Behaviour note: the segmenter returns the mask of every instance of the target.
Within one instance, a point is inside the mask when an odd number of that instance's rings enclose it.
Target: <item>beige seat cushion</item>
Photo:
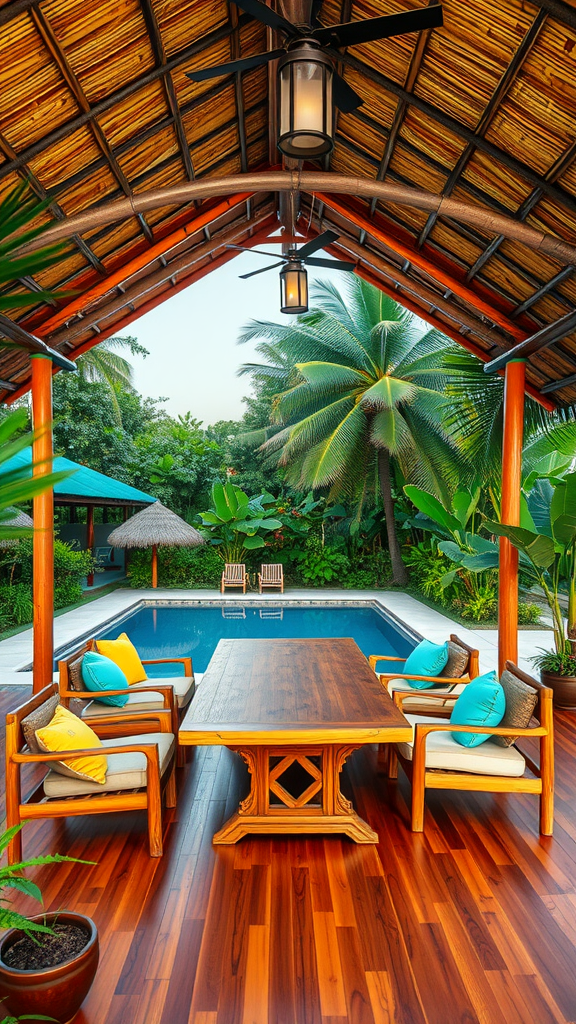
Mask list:
[[[128,690],[129,698],[123,708],[114,707],[95,700],[87,705],[81,714],[83,718],[130,711],[144,711],[161,709],[163,705],[163,697],[162,693],[146,692],[139,692],[140,688],[151,686],[155,682],[162,685],[169,684],[173,686],[178,708],[186,707],[194,695],[195,689],[195,683],[192,677],[181,676],[158,679],[131,685]]]
[[[463,690],[466,684],[434,685],[430,690],[418,690],[411,686],[408,680],[400,678],[389,680],[387,688],[391,697],[395,691],[414,693],[414,697],[404,701],[403,708],[405,712],[412,708],[427,708],[439,710],[445,707],[452,707],[458,696]],[[440,701],[433,699],[427,699],[427,693],[442,693],[447,695],[446,701]]]
[[[70,778],[60,775],[51,770],[44,780],[44,792],[47,797],[64,797],[145,788],[146,784],[146,756],[140,752],[107,755],[108,767],[106,777],[106,781],[103,785]],[[102,740],[104,752],[106,747],[156,743],[159,749],[160,769],[162,776],[167,768],[174,749],[174,736],[170,733],[151,733],[139,735]]]
[[[515,777],[522,777],[525,769],[525,760],[521,753],[513,746],[505,748],[499,746],[491,739],[474,748],[464,747],[453,739],[449,731],[441,731],[428,735],[426,743],[426,767],[465,772],[476,774]],[[406,718],[412,726],[419,723],[438,723],[438,719],[430,716],[418,716],[407,714]],[[405,742],[397,745],[399,753],[408,760],[412,760],[413,752],[413,742]]]

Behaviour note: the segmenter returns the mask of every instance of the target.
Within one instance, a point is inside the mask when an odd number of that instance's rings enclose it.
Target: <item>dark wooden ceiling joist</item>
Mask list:
[[[476,126],[475,131],[478,136],[483,136],[494,118],[502,101],[516,79],[521,68],[532,49],[547,19],[547,13],[541,9],[536,15],[528,31],[525,35],[497,85]],[[446,195],[450,195],[457,184],[475,150],[475,146],[469,141],[452,171],[442,191]],[[429,217],[419,237],[418,242],[419,248],[423,245],[435,225],[438,215],[433,213]]]
[[[546,326],[536,333],[520,342],[512,348],[504,352],[485,365],[484,369],[488,374],[501,370],[510,360],[524,359],[535,353],[543,350],[574,332],[576,328],[576,310],[573,310],[558,320]]]
[[[346,64],[381,88],[395,96],[406,101],[408,105],[414,107],[464,140],[475,148],[484,152],[500,164],[512,171],[555,201],[576,213],[576,197],[548,181],[539,175],[530,167],[503,150],[421,97],[406,90],[401,86],[365,63],[347,53],[341,57]]]
[[[0,167],[0,180],[55,144],[85,125],[91,120],[132,96],[140,90],[189,61],[204,50],[227,38],[233,30],[232,26],[229,22],[179,51],[162,65],[136,78],[128,84],[91,106],[89,110],[72,119],[29,146],[15,158]],[[239,25],[248,24],[251,19],[245,14],[239,18]]]

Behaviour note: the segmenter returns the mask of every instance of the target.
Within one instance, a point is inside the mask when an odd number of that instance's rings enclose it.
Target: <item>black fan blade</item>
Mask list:
[[[282,260],[276,263],[252,272],[243,275],[239,275],[240,279],[247,279],[257,275],[275,268],[283,264],[286,261]]]
[[[274,11],[260,0],[235,0],[236,6],[243,10],[256,19],[273,29],[281,31],[290,36],[296,36],[300,34],[298,28],[285,18]]]
[[[397,14],[351,22],[313,30],[312,36],[323,45],[329,45],[337,47],[346,47],[392,37],[398,35],[439,27],[443,24],[443,13],[441,4],[439,4]]]
[[[273,258],[277,258],[279,254],[253,248],[235,245],[233,244],[227,244],[225,248],[232,249],[247,252],[255,253],[269,256]]]
[[[313,258],[306,258],[305,261],[307,265],[332,268],[338,270],[352,272],[356,269],[356,265],[350,262],[333,259]]]
[[[319,20],[320,11],[324,0],[312,0],[311,21],[311,25],[315,27],[322,27]]]
[[[351,86],[336,72],[334,72],[333,79],[333,89],[334,103],[339,110],[344,113],[348,113],[358,108],[364,102]]]
[[[276,49],[268,52],[237,60],[209,68],[200,69],[187,73],[187,77],[194,81],[199,82],[218,77],[220,77],[247,70],[263,65],[281,56],[285,53],[285,49]]]
[[[331,244],[338,239],[339,234],[329,230],[322,233],[315,238],[305,244],[298,250],[297,255],[298,259],[304,259],[326,246]]]

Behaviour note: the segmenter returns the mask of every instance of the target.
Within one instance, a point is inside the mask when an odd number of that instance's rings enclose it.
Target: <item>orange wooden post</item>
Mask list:
[[[87,505],[87,551],[88,549],[93,556],[94,553],[94,546],[95,542],[94,537],[94,509],[92,505]],[[94,574],[93,572],[88,575],[87,580],[88,586],[93,586],[94,580]]]
[[[37,692],[52,682],[53,674],[54,555],[54,504],[53,491],[51,487],[33,499],[33,520],[34,524],[33,547],[33,693]],[[35,435],[32,452],[34,464],[39,463],[33,470],[34,478],[52,473],[52,362],[50,357],[35,354],[31,356],[32,378],[32,416]]]
[[[157,589],[158,575],[158,566],[157,549],[157,545],[152,545],[152,587]]]
[[[521,466],[522,460],[525,393],[525,360],[512,360],[506,364],[505,379],[502,460],[501,521],[511,525],[520,525]],[[506,537],[499,540],[499,611],[498,616],[499,644],[499,673],[503,672],[507,659],[517,664],[518,656],[518,551]]]

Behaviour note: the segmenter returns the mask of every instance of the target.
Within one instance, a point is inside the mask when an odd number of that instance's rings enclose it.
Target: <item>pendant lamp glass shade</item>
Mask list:
[[[304,42],[281,58],[279,66],[279,98],[280,126],[278,148],[286,155],[300,160],[317,158],[332,151],[333,145],[333,105],[332,90],[333,68],[332,63],[315,44]]]
[[[281,303],[281,312],[288,314],[297,314],[306,312],[308,308],[308,291],[307,272],[299,261],[292,261],[284,267],[280,273]]]

